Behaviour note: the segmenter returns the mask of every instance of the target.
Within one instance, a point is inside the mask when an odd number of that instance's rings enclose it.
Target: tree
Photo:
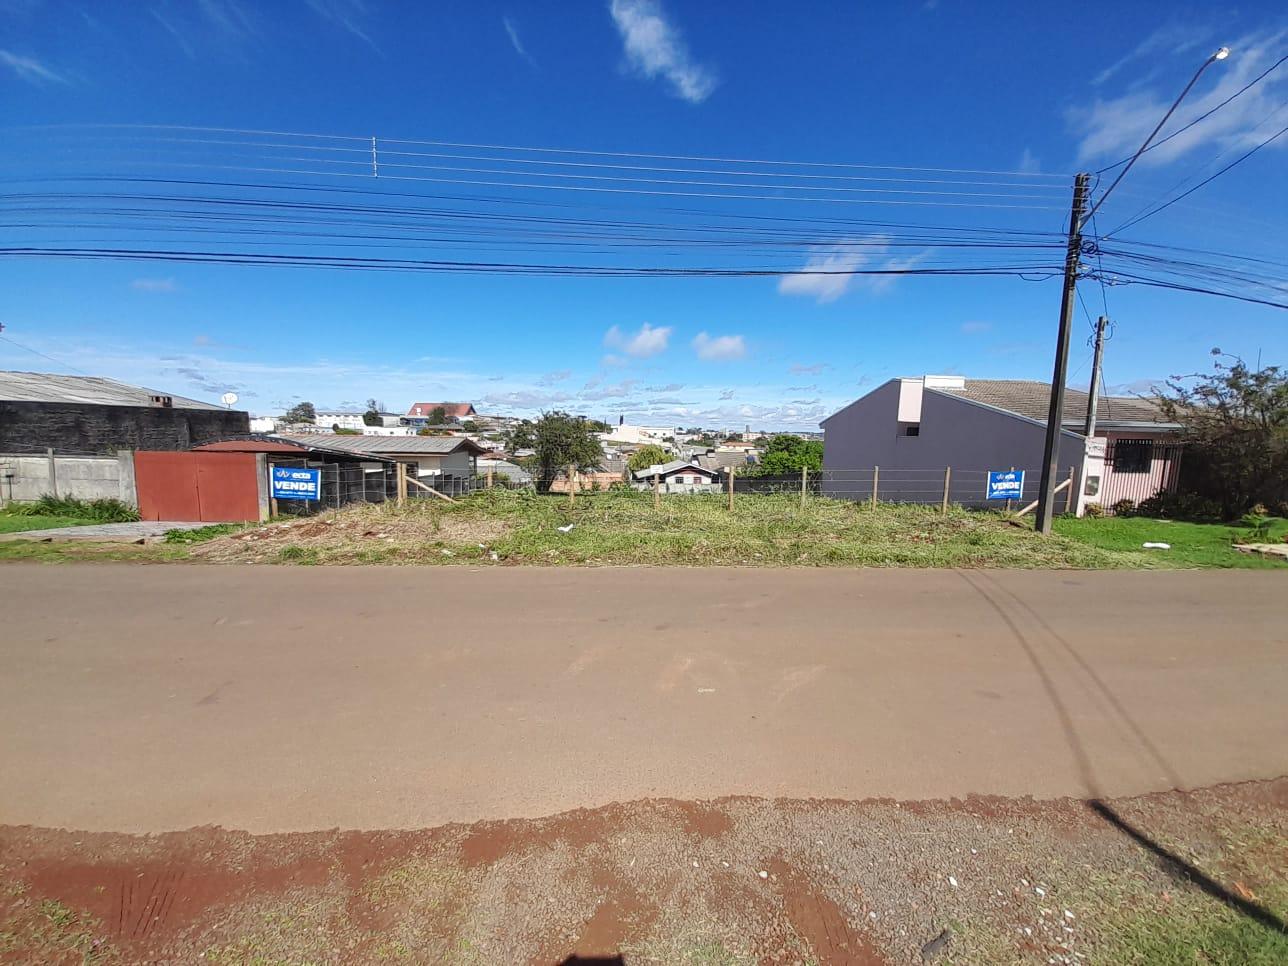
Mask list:
[[[512,427],[503,435],[505,447],[509,452],[513,453],[521,449],[534,449],[536,441],[536,427],[532,420],[525,419]]]
[[[366,402],[366,410],[363,415],[363,421],[366,426],[379,426],[383,425],[383,420],[381,414],[384,410],[384,405],[373,398],[369,398]]]
[[[445,407],[441,406],[437,406],[432,409],[427,418],[427,424],[433,426],[443,425],[447,423],[448,419]]]
[[[303,401],[288,409],[283,416],[283,421],[289,424],[316,423],[316,411],[314,405],[308,401]]]
[[[1219,502],[1227,519],[1237,517],[1259,502],[1277,510],[1288,498],[1288,374],[1275,365],[1252,371],[1240,358],[1225,355],[1215,348],[1212,353],[1217,358],[1211,373],[1175,377],[1153,395],[1165,420],[1182,425],[1182,441],[1187,444],[1182,464],[1182,486],[1189,491]]]
[[[532,426],[533,446],[537,468],[537,487],[540,492],[547,492],[557,472],[562,471],[570,464],[580,471],[598,466],[604,454],[589,420],[559,411],[545,412]]]
[[[633,471],[644,469],[651,466],[668,462],[670,454],[660,446],[653,444],[643,446],[630,456],[627,462],[627,467]]]
[[[767,475],[799,474],[803,468],[812,473],[822,472],[823,444],[818,441],[807,440],[792,434],[776,434],[767,442],[756,473]]]
[[[479,423],[475,420],[465,420],[462,424],[462,429],[468,433],[477,434],[480,430]]]

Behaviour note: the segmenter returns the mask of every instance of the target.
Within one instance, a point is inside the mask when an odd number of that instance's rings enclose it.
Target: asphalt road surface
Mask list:
[[[327,828],[425,827],[449,821],[531,816],[646,797],[709,798],[730,795],[913,799],[988,794],[1042,797],[1116,795],[1288,775],[1288,582],[1276,572],[1053,572],[848,570],[432,568],[12,564],[0,567],[4,614],[0,638],[0,823],[154,832],[210,824],[259,832]]]

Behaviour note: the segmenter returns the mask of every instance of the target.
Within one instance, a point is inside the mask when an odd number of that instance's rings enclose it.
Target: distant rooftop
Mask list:
[[[444,409],[445,418],[463,418],[475,415],[476,411],[473,405],[469,403],[437,402],[417,402],[410,407],[406,415],[415,418],[428,418],[438,408]]]
[[[301,434],[283,433],[280,438],[306,445],[324,446],[329,449],[382,455],[399,454],[449,454],[463,448],[480,455],[486,451],[471,439],[461,436],[379,436],[308,433]]]
[[[134,386],[104,377],[68,375],[15,371],[0,371],[0,400],[28,402],[54,402],[119,406],[155,407],[154,397],[167,397],[171,408],[211,410],[224,407],[157,390]]]

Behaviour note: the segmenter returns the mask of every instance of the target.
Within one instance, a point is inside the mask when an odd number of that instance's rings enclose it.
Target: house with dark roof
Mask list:
[[[644,490],[652,489],[655,480],[661,492],[672,493],[691,493],[718,492],[721,486],[719,473],[692,461],[676,460],[661,464],[656,464],[632,472],[632,484],[635,489]]]
[[[49,448],[71,452],[104,453],[127,449],[184,450],[192,445],[250,431],[248,413],[153,389],[139,387],[102,377],[14,371],[0,372],[0,452],[27,452]]]
[[[376,436],[309,433],[305,434],[286,433],[278,435],[281,439],[328,450],[381,457],[406,464],[411,475],[416,478],[436,477],[442,479],[467,479],[477,474],[477,457],[488,452],[466,436]]]
[[[873,475],[877,475],[880,500],[931,502],[917,497],[933,493],[935,480],[951,466],[950,483],[953,502],[984,503],[986,473],[1014,469],[1025,473],[1021,502],[1036,500],[1043,457],[1051,385],[1039,381],[978,379],[929,375],[923,377],[892,379],[824,420],[824,493],[866,499]],[[1168,423],[1150,399],[1099,395],[1095,430],[1091,437],[1084,435],[1088,394],[1067,388],[1057,453],[1061,479],[1073,477],[1069,508],[1081,514],[1091,502],[1108,508],[1121,499],[1141,500],[1177,486],[1180,464],[1179,425]]]

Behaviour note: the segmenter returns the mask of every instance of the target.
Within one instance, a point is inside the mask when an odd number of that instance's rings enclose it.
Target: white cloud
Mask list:
[[[16,54],[7,50],[0,50],[0,64],[12,70],[22,80],[39,85],[47,83],[68,83],[64,77],[34,58]]]
[[[316,14],[340,27],[362,40],[374,49],[377,49],[374,42],[364,28],[363,21],[367,19],[369,13],[366,0],[306,0]]]
[[[596,379],[589,383],[578,395],[578,399],[585,401],[598,401],[608,399],[622,398],[630,395],[638,381],[630,378],[623,380],[619,383],[603,385]]]
[[[692,345],[699,358],[708,361],[725,361],[743,358],[746,353],[746,345],[742,335],[731,335],[711,337],[705,331],[700,333],[692,340]]]
[[[672,328],[668,326],[653,327],[648,323],[644,323],[640,330],[632,336],[628,336],[616,325],[612,326],[604,336],[604,345],[623,352],[635,358],[647,358],[666,350]]]
[[[968,321],[961,325],[961,332],[968,335],[981,334],[990,331],[993,327],[993,323],[985,321]]]
[[[1136,61],[1162,54],[1178,55],[1188,52],[1198,47],[1209,34],[1208,30],[1171,22],[1157,29],[1143,40],[1132,50],[1113,64],[1103,70],[1093,78],[1092,83],[1098,86],[1106,82],[1130,64]]]
[[[511,408],[530,409],[543,408],[555,403],[568,402],[572,397],[565,393],[559,392],[542,392],[530,390],[517,390],[508,392],[484,395],[479,401],[485,405],[502,408]]]
[[[178,286],[173,278],[139,278],[131,281],[131,287],[139,291],[159,293],[170,293],[178,290]]]
[[[821,363],[809,364],[809,365],[797,363],[789,366],[789,372],[793,374],[817,374],[831,368],[827,363]]]
[[[817,246],[798,272],[779,278],[778,293],[785,295],[812,297],[821,304],[835,301],[858,280],[873,292],[885,291],[894,284],[898,272],[912,267],[930,253],[925,251],[901,258],[888,257],[891,239],[885,235],[873,235],[868,237],[846,240],[832,246]],[[891,274],[860,275],[859,272],[883,272]]]
[[[535,62],[524,46],[521,38],[519,34],[516,22],[508,15],[503,18],[503,25],[509,39],[514,49],[522,58],[535,66]]]
[[[1167,71],[1168,83],[1130,89],[1115,98],[1097,98],[1091,103],[1070,108],[1065,119],[1078,138],[1078,163],[1119,159],[1131,155],[1145,139],[1175,98],[1175,71]],[[1262,141],[1275,127],[1262,125],[1288,99],[1288,74],[1276,71],[1193,127],[1141,156],[1140,165],[1162,165],[1177,159],[1207,144],[1222,150],[1240,150]],[[1229,59],[1211,65],[1195,90],[1177,110],[1158,137],[1164,138],[1221,104],[1272,65],[1281,56],[1288,29],[1271,34],[1249,35],[1232,43]],[[1174,61],[1181,73],[1195,68],[1192,50]]]
[[[1039,160],[1033,153],[1030,148],[1026,147],[1023,152],[1017,165],[1017,171],[1028,174],[1036,174],[1041,172],[1041,165]]]
[[[559,382],[565,381],[571,377],[572,373],[571,369],[563,369],[544,374],[538,381],[540,385],[550,385]]]
[[[677,96],[691,103],[700,103],[710,96],[719,82],[710,70],[694,61],[677,29],[667,21],[659,3],[654,0],[610,0],[610,12],[622,39],[627,61],[634,70],[648,78],[663,77]]]

